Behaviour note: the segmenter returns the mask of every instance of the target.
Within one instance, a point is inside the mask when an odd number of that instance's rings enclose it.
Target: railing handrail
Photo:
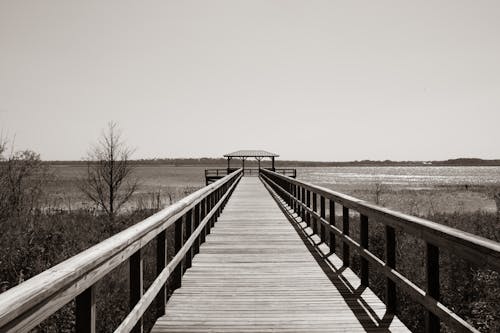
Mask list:
[[[313,230],[313,234],[319,233],[322,242],[326,241],[326,233],[330,234],[330,252],[335,253],[335,238],[339,237],[342,243],[342,259],[345,266],[349,266],[350,249],[355,250],[360,258],[360,279],[363,286],[369,286],[369,264],[374,265],[386,278],[386,303],[388,311],[393,312],[396,306],[396,286],[407,292],[413,300],[424,306],[427,310],[426,325],[426,332],[439,332],[440,320],[446,321],[452,328],[462,332],[478,332],[475,328],[440,302],[439,253],[441,248],[448,249],[452,253],[483,267],[485,266],[500,271],[500,243],[453,228],[381,207],[353,197],[270,171],[264,170],[261,176],[269,190],[282,198],[281,205],[287,205]],[[396,269],[396,228],[424,240],[426,244],[426,292]],[[385,241],[386,254],[385,262],[368,249],[369,241],[368,221],[372,218],[385,225]],[[360,242],[356,241],[349,235],[349,208],[360,213]],[[326,217],[326,200],[329,200],[330,211],[335,209],[335,203],[342,205],[342,230],[335,226],[335,215],[330,214],[329,221]],[[317,211],[318,195],[320,200],[320,212]],[[318,233],[318,222],[322,228]]]
[[[189,195],[140,222],[56,265],[20,284],[0,294],[0,330],[19,317],[26,317],[25,313],[35,308],[34,314],[28,314],[28,318],[23,318],[20,328],[25,331],[35,326],[73,299],[91,285],[107,274],[117,266],[124,262],[160,233],[175,223],[177,219],[189,211],[207,197],[230,181],[240,176],[242,169],[238,169],[229,175]],[[48,310],[45,304],[43,312],[40,308],[40,303],[49,298],[54,304]],[[109,265],[98,272],[94,272],[105,264]],[[84,282],[76,284],[85,278]],[[87,276],[93,272],[94,276]]]
[[[476,262],[478,260],[487,265],[491,265],[500,271],[500,243],[494,241],[486,238],[428,220],[396,211],[338,192],[306,182],[291,178],[269,170],[265,170],[264,173],[270,173],[293,184],[298,185],[325,197],[330,198],[337,203],[354,210],[362,214],[376,218],[380,222],[403,230],[407,233],[430,242],[437,246],[447,248],[454,251],[458,251],[467,258]]]

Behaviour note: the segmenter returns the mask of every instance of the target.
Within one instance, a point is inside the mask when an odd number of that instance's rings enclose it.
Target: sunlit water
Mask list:
[[[471,186],[477,185],[486,186],[496,186],[500,185],[500,167],[321,167],[317,168],[298,168],[298,178],[305,181],[318,184],[343,185],[355,186],[360,185],[367,185],[381,183],[400,187],[415,188],[442,186],[464,185]]]
[[[493,198],[493,194],[500,191],[500,167],[317,167],[315,168],[298,168],[297,178],[301,180],[325,187],[373,202],[379,201],[379,204],[407,213],[421,215],[431,214],[437,212],[470,212],[479,210],[493,212],[497,209]],[[375,194],[376,188],[380,189],[379,195]]]

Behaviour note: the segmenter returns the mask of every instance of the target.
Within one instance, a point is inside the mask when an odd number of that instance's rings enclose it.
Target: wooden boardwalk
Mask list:
[[[348,269],[340,269],[335,265],[340,260],[334,255],[322,256],[320,251],[316,253],[310,242],[318,241],[315,237],[307,238],[302,233],[300,225],[291,223],[258,177],[244,177],[240,181],[223,212],[182,280],[182,287],[176,290],[167,304],[165,316],[159,318],[152,332],[363,332],[407,332],[406,328],[397,318],[386,315],[385,306],[369,289],[360,288],[358,278]]]

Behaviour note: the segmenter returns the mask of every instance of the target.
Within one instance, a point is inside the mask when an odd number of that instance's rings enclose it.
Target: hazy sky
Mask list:
[[[136,148],[136,158],[160,157],[217,156],[239,149],[264,149],[276,152],[286,159],[334,160],[375,159],[414,160],[444,159],[464,156],[500,159],[500,1],[402,1],[291,1],[251,0],[201,1],[47,1],[0,0],[0,131],[15,138],[18,148],[31,148],[41,153],[43,159],[81,159],[109,120],[118,121],[129,144]]]

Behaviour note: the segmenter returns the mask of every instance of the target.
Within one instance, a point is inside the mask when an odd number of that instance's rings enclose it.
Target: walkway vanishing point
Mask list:
[[[142,332],[142,319],[145,311],[155,311],[157,320],[152,332],[400,332],[408,330],[397,317],[399,289],[426,309],[426,332],[439,332],[442,321],[457,332],[478,332],[473,327],[440,302],[439,277],[439,254],[441,249],[452,250],[456,255],[477,265],[500,271],[500,244],[451,228],[396,212],[268,170],[260,169],[258,177],[243,177],[243,169],[238,169],[141,222],[7,291],[0,295],[0,332],[27,332],[65,305],[75,300],[76,332],[94,332],[99,315],[96,311],[95,284],[121,263],[129,263],[130,312],[115,332]],[[422,289],[396,269],[396,230],[410,234],[425,242],[426,286]],[[145,290],[143,283],[143,247],[151,241],[156,245],[157,279]],[[381,259],[369,251],[369,224],[372,220],[385,226],[385,258]],[[374,270],[386,278],[385,305],[370,289],[370,277]],[[173,227],[175,255],[167,261],[167,231]],[[353,255],[360,259],[360,268],[357,276],[350,268]],[[359,228],[359,241],[349,234],[356,221]]]

